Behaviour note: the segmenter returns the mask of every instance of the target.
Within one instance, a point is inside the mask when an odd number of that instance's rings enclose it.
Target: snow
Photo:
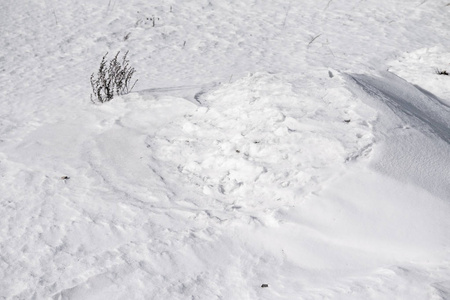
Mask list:
[[[449,6],[446,1],[371,1],[255,1],[101,0],[96,1],[8,0],[0,2],[0,253],[0,299],[448,299],[450,295],[450,158],[450,77],[436,74],[435,69],[450,71]],[[105,53],[127,52],[138,82],[133,92],[100,105],[91,104],[89,79]]]

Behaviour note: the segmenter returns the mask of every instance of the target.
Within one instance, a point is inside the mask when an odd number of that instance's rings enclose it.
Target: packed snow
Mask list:
[[[450,299],[450,77],[437,71],[450,71],[450,3],[446,0],[304,0],[300,1],[222,0],[98,0],[94,1],[2,0],[0,10],[0,299],[434,299]],[[102,104],[91,103],[90,77],[107,51],[109,59],[119,51],[126,52],[139,80],[132,92]]]

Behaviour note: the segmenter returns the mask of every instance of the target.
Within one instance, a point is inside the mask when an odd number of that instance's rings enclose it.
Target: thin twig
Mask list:
[[[131,92],[133,89],[138,80],[137,78],[136,80],[131,88],[128,92]]]
[[[58,25],[58,22],[57,17],[55,11],[53,11],[53,14],[55,18],[56,25]]]
[[[309,48],[309,47],[316,39],[322,35],[323,34],[318,34],[317,36],[313,37],[311,41],[308,43],[307,48]]]
[[[334,53],[333,52],[329,46],[327,46],[333,57],[335,57]]]
[[[289,5],[286,11],[285,17],[283,23],[283,27],[285,27],[286,21],[291,8],[291,2],[289,2]]]
[[[428,0],[425,0],[418,5],[415,7],[418,7],[426,3]]]

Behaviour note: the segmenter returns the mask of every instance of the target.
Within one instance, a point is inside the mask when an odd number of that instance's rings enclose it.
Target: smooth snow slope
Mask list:
[[[280,1],[217,1],[141,0],[65,1],[4,0],[0,4],[0,299],[450,299],[449,115],[450,77],[435,74],[435,68],[450,70],[449,3],[444,0]],[[139,80],[134,92],[99,106],[89,102],[89,78],[106,52],[113,53],[126,50]]]
[[[450,158],[449,146],[450,142],[450,107],[434,95],[419,87],[415,86],[396,76],[385,72],[383,77],[372,77],[365,75],[352,75],[353,80],[359,85],[371,96],[388,107],[399,118],[399,125],[383,128],[383,132],[395,131],[395,134],[387,134],[386,149],[376,163],[381,169],[393,176],[407,177],[411,181],[446,200],[450,193],[450,174],[447,170]]]

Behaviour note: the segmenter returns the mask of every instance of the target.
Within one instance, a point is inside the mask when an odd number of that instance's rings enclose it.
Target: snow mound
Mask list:
[[[388,63],[389,71],[403,78],[413,84],[418,88],[421,89],[430,96],[437,98],[443,101],[448,105],[450,105],[450,76],[440,75],[436,74],[436,70],[447,71],[450,75],[450,52],[446,48],[437,46],[436,47],[424,48],[414,51],[401,54],[397,59]]]
[[[369,123],[352,108],[355,101],[343,87],[332,90],[321,100],[304,92],[296,93],[292,84],[281,76],[265,73],[256,73],[206,93],[198,100],[202,103],[195,111],[172,123],[147,138],[152,157],[165,165],[160,167],[160,172],[174,174],[173,183],[201,194],[224,201],[229,205],[249,206],[270,205],[281,200],[285,201],[298,200],[315,191],[344,164],[368,153],[373,137]],[[297,81],[306,86],[314,80],[300,77]]]
[[[380,118],[375,124],[377,138],[382,141],[376,162],[377,168],[385,173],[407,182],[414,183],[426,189],[435,195],[447,199],[450,192],[449,184],[450,180],[449,174],[446,170],[449,163],[450,151],[449,147],[450,141],[450,107],[428,92],[389,72],[381,72],[379,76],[359,75],[350,75],[366,95],[360,94],[362,98],[376,107],[380,110]]]

